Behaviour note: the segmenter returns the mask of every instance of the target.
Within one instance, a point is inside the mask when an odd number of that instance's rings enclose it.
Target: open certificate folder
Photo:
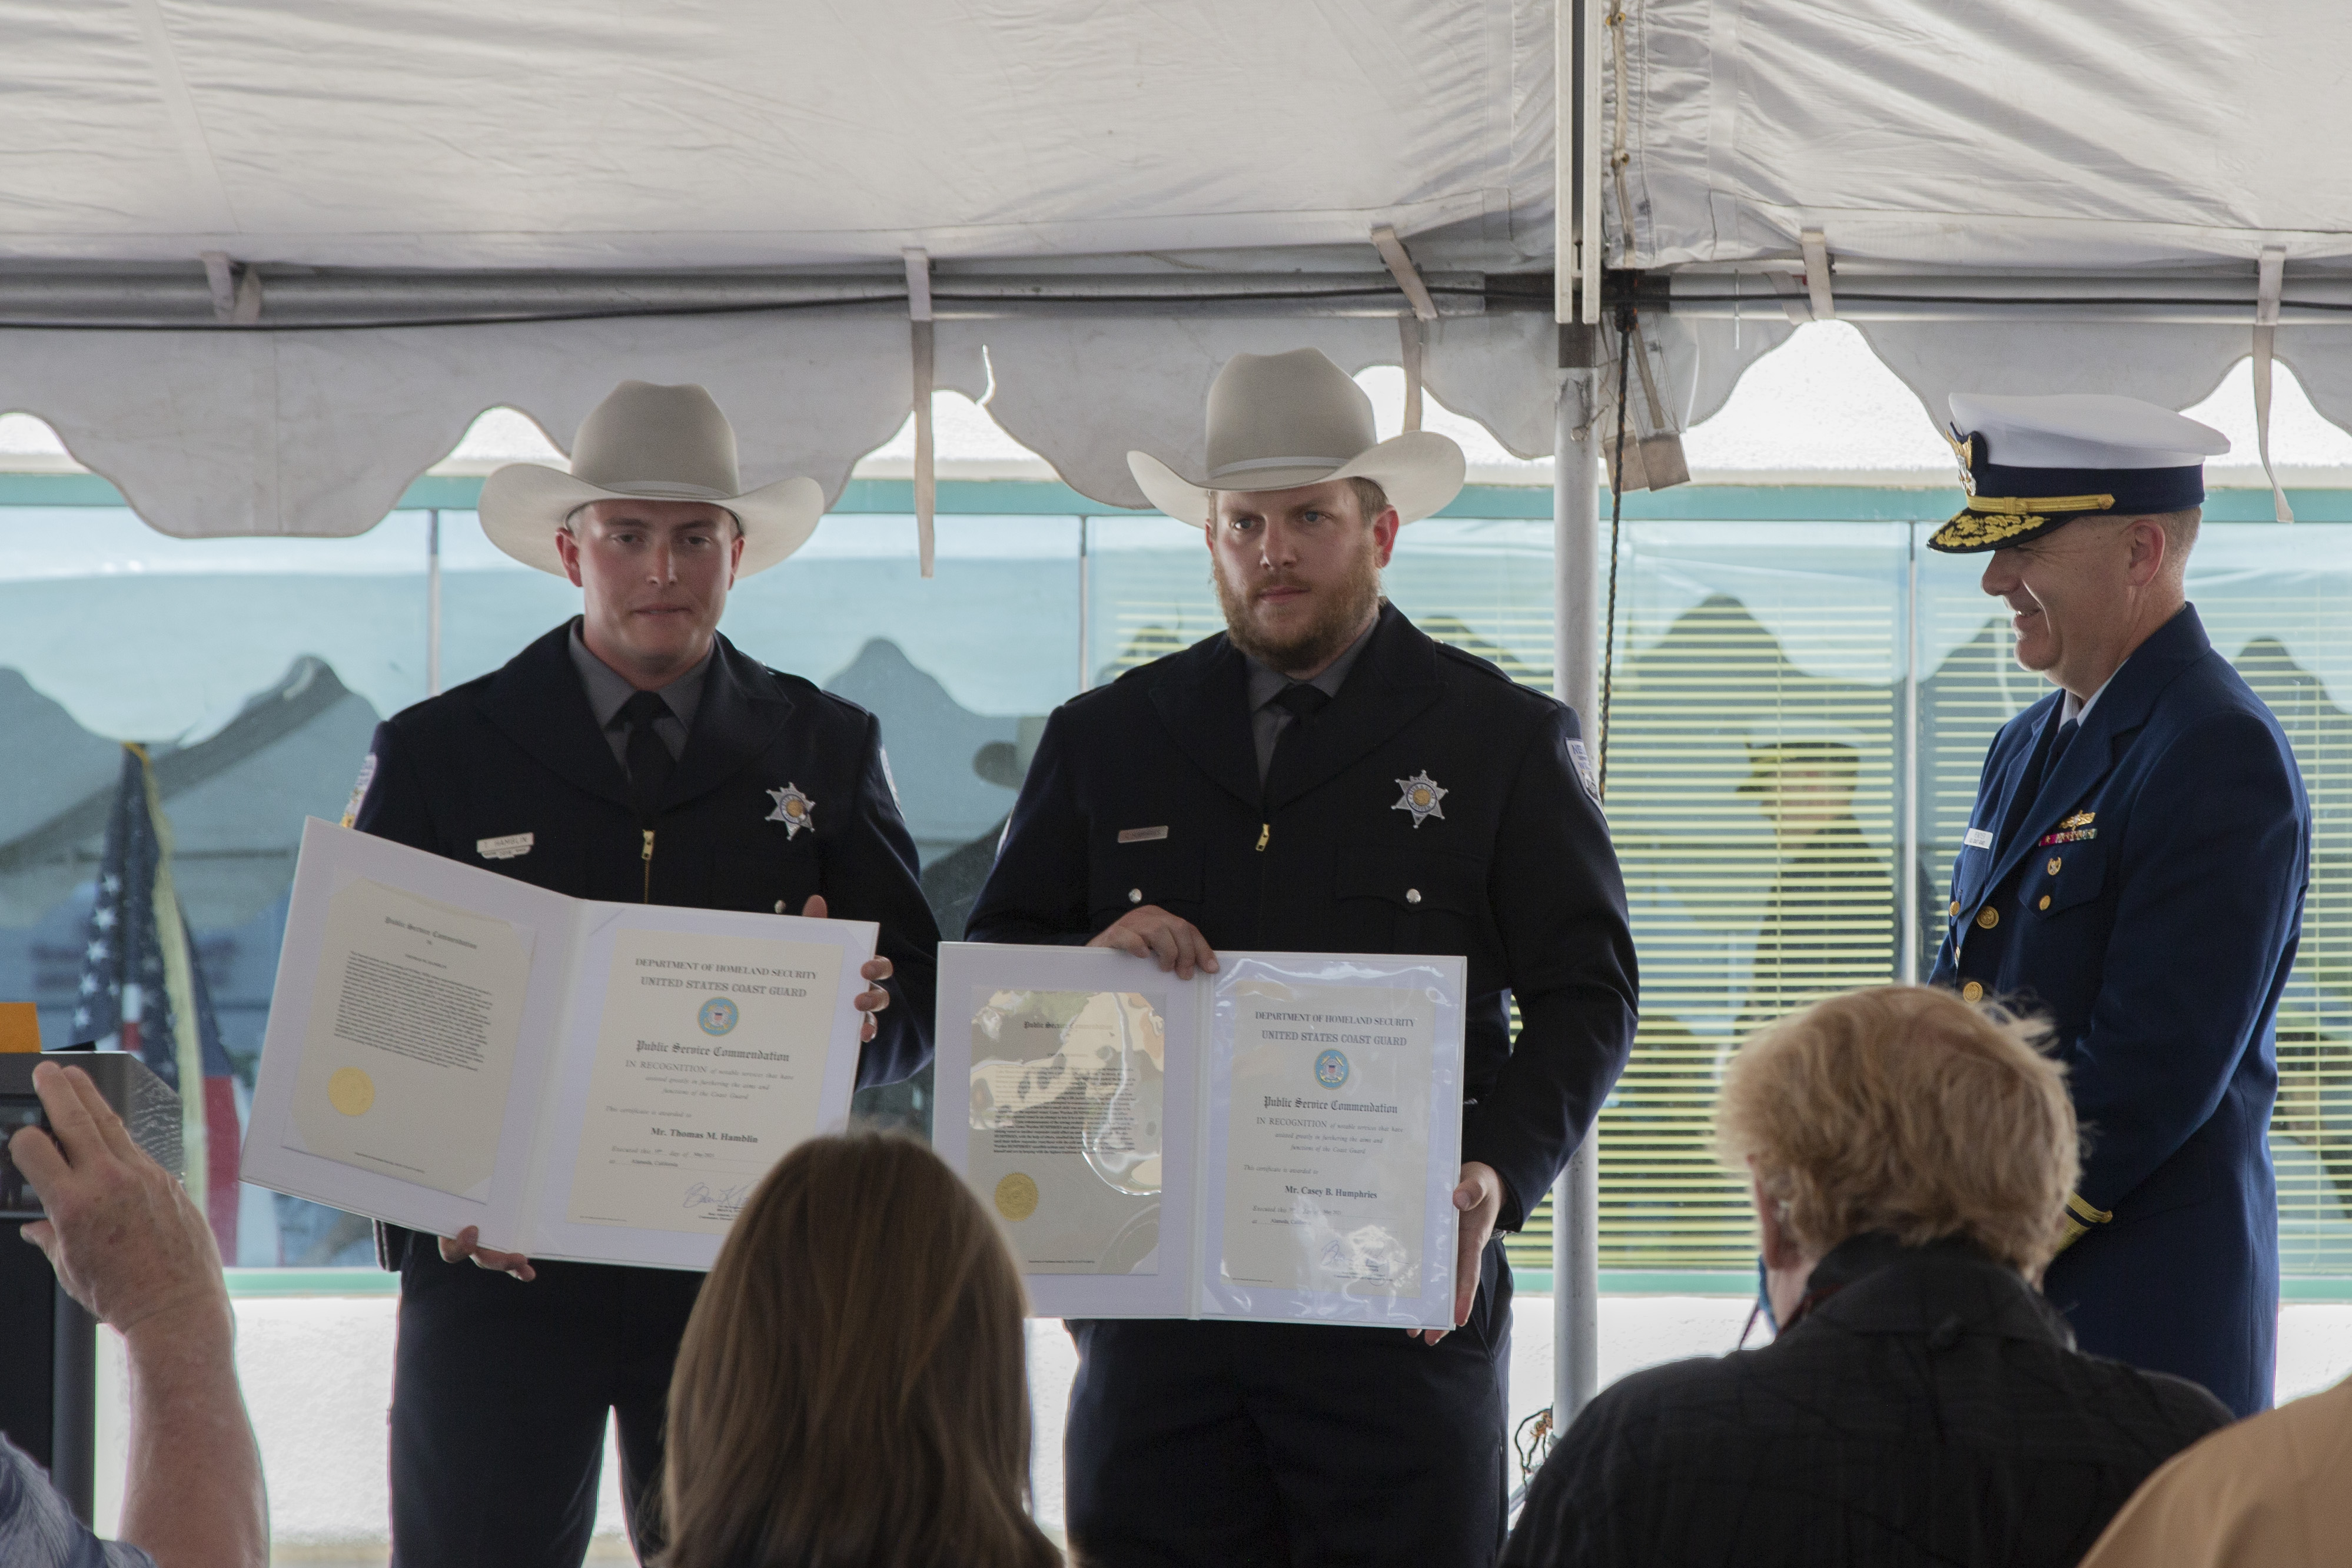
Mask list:
[[[241,1165],[244,1181],[442,1237],[478,1225],[484,1246],[545,1258],[707,1269],[750,1190],[793,1145],[847,1118],[863,1021],[854,1005],[878,932],[872,923],[589,901],[312,819],[306,826]]]
[[[1465,961],[1457,957],[1220,952],[1220,972],[1186,980],[1108,949],[943,943],[940,950],[935,1147],[993,1209],[1020,1260],[1035,1314],[1066,1317],[1226,1318],[1440,1328],[1453,1327]]]

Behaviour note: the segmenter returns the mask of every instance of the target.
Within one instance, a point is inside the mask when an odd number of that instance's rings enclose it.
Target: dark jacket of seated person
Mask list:
[[[1724,1157],[1750,1172],[1770,1289],[1784,1330],[1766,1347],[1654,1368],[1623,1378],[1578,1415],[1537,1478],[1502,1560],[1507,1568],[1624,1564],[1658,1568],[1908,1565],[2072,1568],[2137,1487],[2173,1455],[2231,1419],[2220,1401],[2192,1383],[2076,1352],[2063,1318],[2031,1283],[2055,1250],[2076,1169],[2078,1136],[2059,1067],[2037,1051],[2038,1030],[1936,990],[1890,986],[1827,1001],[1759,1033],[1732,1061],[1717,1118]]]

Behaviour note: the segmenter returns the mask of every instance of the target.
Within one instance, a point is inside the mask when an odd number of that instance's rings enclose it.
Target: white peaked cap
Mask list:
[[[2068,469],[2135,469],[2191,467],[2231,450],[2228,437],[2208,426],[2144,400],[2111,394],[2076,393],[2037,395],[2007,395],[1954,392],[1948,401],[1956,433],[1962,437],[1979,433],[1985,437],[1990,461],[2002,467]]]

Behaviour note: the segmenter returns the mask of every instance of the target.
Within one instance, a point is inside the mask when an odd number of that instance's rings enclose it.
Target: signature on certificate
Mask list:
[[[686,1190],[681,1207],[699,1211],[699,1217],[716,1220],[730,1221],[737,1216],[751,1185],[747,1184],[714,1189],[709,1183],[694,1182]]]

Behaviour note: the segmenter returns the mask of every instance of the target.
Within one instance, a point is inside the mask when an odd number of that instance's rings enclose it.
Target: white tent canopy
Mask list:
[[[1747,315],[1830,311],[1854,323],[1940,421],[1948,391],[2124,390],[2179,407],[2200,401],[2251,345],[2263,253],[2274,250],[2284,270],[2275,346],[2329,418],[2352,423],[2352,165],[2340,155],[2352,118],[2339,79],[2352,39],[2352,12],[2315,0],[2267,0],[2215,8],[2155,3],[1920,5],[1908,0],[1643,0],[1626,8],[1623,69],[1604,59],[1597,155],[1622,155],[1622,178],[1600,181],[1611,266],[1670,271],[1677,325],[1727,316],[1738,293]],[[1806,265],[1807,230],[1832,263],[1825,290]]]
[[[1234,349],[1317,343],[1350,369],[1407,357],[1395,319],[1407,304],[1368,240],[1381,224],[1407,237],[1436,315],[1417,327],[1429,388],[1529,457],[1552,446],[1553,342],[1541,304],[1554,219],[1554,14],[1539,0],[1099,7],[1069,0],[896,0],[852,8],[706,3],[592,14],[533,0],[497,8],[133,0],[113,9],[25,0],[0,62],[0,139],[19,149],[0,197],[0,406],[38,414],[155,525],[173,533],[350,533],[368,528],[486,406],[522,407],[565,446],[583,412],[622,375],[704,382],[734,414],[753,482],[805,471],[836,492],[855,460],[898,428],[914,400],[905,250],[934,264],[936,384],[976,395],[993,377],[992,415],[1090,497],[1140,505],[1121,458],[1129,445],[1191,458],[1205,382]],[[2352,316],[2352,170],[2332,155],[2346,110],[2329,75],[2352,41],[2352,15],[2306,0],[2232,8],[1915,5],[1911,0],[1632,0],[1618,28],[1574,0],[1562,18],[1591,32],[1597,171],[1608,265],[1644,269],[1663,421],[1636,398],[1635,426],[1682,428],[1717,408],[1747,363],[1816,313],[1849,319],[1934,412],[1953,385],[2007,391],[2123,385],[2186,406],[2249,350],[2263,251],[2287,263],[2276,344],[2324,414],[2352,422],[2352,357],[2335,349]],[[1808,229],[1831,268],[1806,273]]]
[[[1536,4],[1262,5],[1240,0],[1144,7],[901,0],[847,8],[711,3],[596,12],[530,0],[488,11],[440,0],[394,7],[138,0],[112,9],[37,3],[16,7],[0,68],[0,140],[16,148],[0,213],[0,406],[37,414],[158,528],[181,535],[364,531],[486,406],[521,407],[566,447],[581,416],[622,376],[707,384],[733,416],[750,481],[806,472],[836,493],[856,459],[898,428],[913,399],[905,248],[921,247],[935,263],[936,384],[977,395],[994,374],[996,418],[1089,496],[1140,506],[1122,458],[1132,445],[1193,458],[1206,381],[1240,348],[1316,343],[1350,369],[1400,360],[1402,296],[1369,239],[1379,224],[1410,234],[1440,309],[1423,330],[1428,385],[1530,457],[1549,449],[1553,353],[1541,279],[1517,312],[1487,310],[1486,276],[1542,269],[1551,244],[1551,16]]]

